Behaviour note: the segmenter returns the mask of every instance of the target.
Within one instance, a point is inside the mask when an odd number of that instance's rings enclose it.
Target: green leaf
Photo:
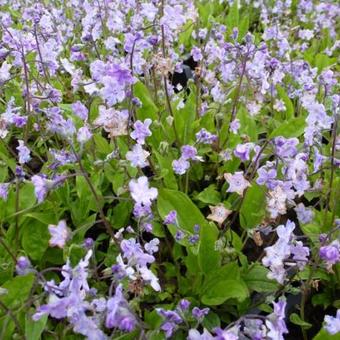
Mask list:
[[[235,299],[241,302],[245,300],[249,295],[247,287],[243,280],[229,280],[222,280],[212,284],[213,285],[209,286],[205,293],[201,298],[201,302],[209,306],[219,305],[223,303],[229,299]]]
[[[282,86],[277,85],[277,89],[280,99],[284,102],[286,109],[285,114],[286,112],[286,119],[290,119],[294,117],[294,107],[292,102],[288,96]]]
[[[196,198],[202,202],[208,204],[216,204],[220,203],[221,199],[220,194],[216,189],[216,185],[212,184],[213,185],[210,185],[197,195]]]
[[[33,321],[30,316],[26,316],[25,325],[25,335],[27,339],[32,340],[37,340],[41,339],[41,335],[44,330],[46,323],[48,318],[47,315],[43,315],[38,321]]]
[[[321,329],[317,335],[312,339],[315,340],[340,340],[340,333],[338,333],[334,335],[329,334],[325,329]]]
[[[299,117],[295,118],[292,118],[286,121],[280,125],[280,126],[273,130],[271,134],[270,133],[270,138],[273,138],[278,136],[282,136],[288,138],[294,137],[298,137],[302,135],[304,131],[305,125],[306,125],[304,117]]]
[[[176,210],[179,224],[180,227],[185,230],[192,234],[194,225],[198,224],[201,226],[207,223],[204,217],[200,211],[187,195],[179,191],[168,189],[160,188],[158,198],[157,205],[160,216],[164,219],[167,214],[172,210]],[[175,227],[169,226],[170,231],[175,235],[177,228]]]
[[[245,195],[240,211],[240,222],[242,227],[246,229],[250,229],[256,227],[263,219],[265,215],[265,210],[266,202],[265,197],[266,189],[264,186],[260,186],[255,183],[252,183],[251,187],[249,187],[245,194]]]
[[[153,120],[157,120],[158,118],[158,113],[157,115],[158,110],[157,106],[154,103],[151,97],[147,87],[141,82],[140,81],[135,84],[134,85],[134,95],[142,102],[142,106],[136,109],[137,113],[137,118],[144,121],[146,118],[150,118]]]
[[[256,265],[251,266],[242,276],[249,289],[258,292],[273,292],[277,290],[278,286],[278,284],[274,281],[267,278],[268,270],[268,269],[259,264],[254,264]]]
[[[227,28],[228,28],[230,32],[234,29],[232,28],[237,28],[239,23],[239,13],[238,4],[238,0],[235,0],[229,10],[229,11],[226,22],[227,24]]]
[[[221,257],[219,253],[215,248],[215,244],[217,240],[219,233],[217,227],[212,223],[208,224],[204,223],[201,227],[200,232],[200,239],[199,244],[198,257],[199,265],[203,273],[208,273],[217,269],[220,265]]]
[[[29,218],[25,223],[23,227],[22,240],[22,244],[23,248],[28,255],[34,260],[40,260],[48,247],[48,243],[50,238],[50,235],[48,231],[48,226],[44,223],[43,223],[38,220],[33,219]]]
[[[7,290],[7,294],[1,295],[1,300],[6,306],[6,307],[14,309],[14,308],[23,304],[28,297],[34,281],[34,273],[29,274],[24,276],[17,276],[10,280],[5,282],[1,287]],[[0,317],[2,314],[4,310],[0,309]]]
[[[174,108],[174,123],[179,139],[182,144],[188,144],[190,140],[191,135],[193,131],[192,125],[195,120],[196,114],[196,104],[195,100],[196,96],[196,89],[194,86],[190,86],[190,94],[185,103],[185,105],[183,108],[179,109]]]
[[[305,321],[303,321],[297,313],[292,313],[289,318],[292,323],[300,326],[304,329],[308,329],[312,327],[312,324],[309,323]]]

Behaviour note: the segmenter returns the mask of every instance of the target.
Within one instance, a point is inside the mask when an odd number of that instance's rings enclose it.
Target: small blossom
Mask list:
[[[77,135],[77,140],[80,144],[84,144],[85,143],[92,138],[92,134],[88,127],[84,126],[79,129]]]
[[[137,145],[134,145],[132,150],[127,152],[126,157],[126,159],[130,161],[132,165],[132,166],[137,167],[143,168],[149,165],[148,164],[147,158],[149,157],[150,153],[143,149],[141,145],[139,144],[135,144]]]
[[[177,214],[176,210],[173,210],[169,212],[168,215],[165,216],[163,223],[166,224],[176,224],[177,218]]]
[[[218,223],[220,225],[224,224],[223,223],[232,212],[231,210],[226,209],[224,205],[223,204],[219,204],[216,206],[209,206],[210,210],[211,210],[211,214],[208,215],[207,218],[208,219]]]
[[[131,134],[131,138],[137,141],[137,143],[143,145],[145,142],[145,138],[149,136],[151,136],[151,132],[149,128],[152,122],[152,120],[148,118],[149,119],[145,119],[144,123],[140,121],[139,120],[134,123],[134,130]]]
[[[333,335],[340,332],[340,309],[338,309],[335,317],[329,315],[325,315],[324,322],[325,320],[325,324],[324,327],[327,331],[328,333]]]
[[[48,228],[49,231],[51,236],[49,243],[52,247],[56,246],[60,248],[64,247],[66,242],[70,236],[70,234],[65,221],[61,220],[57,225],[49,225]]]
[[[132,197],[136,203],[140,203],[144,205],[149,206],[151,205],[152,201],[156,199],[158,195],[158,190],[155,188],[149,188],[148,178],[146,176],[142,176],[137,179],[138,180],[132,179],[129,183],[129,188]]]
[[[0,183],[0,197],[5,201],[7,201],[8,195],[9,183]]]
[[[241,172],[235,172],[235,174],[226,173],[224,176],[229,185],[227,192],[235,192],[242,196],[245,189],[250,186],[250,183],[244,178],[243,171],[239,171]]]
[[[20,256],[17,261],[16,266],[16,273],[19,275],[25,275],[32,271],[32,267],[31,263],[27,257],[21,256]]]
[[[16,149],[18,150],[19,154],[18,153],[19,158],[19,162],[20,164],[24,164],[30,161],[31,160],[30,151],[24,144],[24,141],[20,140],[19,141],[19,145]]]
[[[173,160],[172,165],[173,169],[176,174],[181,175],[185,174],[186,172],[190,167],[190,163],[185,159],[181,157],[177,160]]]

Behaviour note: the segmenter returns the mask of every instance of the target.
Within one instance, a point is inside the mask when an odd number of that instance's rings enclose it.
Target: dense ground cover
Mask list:
[[[340,166],[339,25],[340,5],[335,1],[288,0],[284,1],[93,0],[39,1],[0,0],[0,339],[165,339],[274,339],[340,339]]]

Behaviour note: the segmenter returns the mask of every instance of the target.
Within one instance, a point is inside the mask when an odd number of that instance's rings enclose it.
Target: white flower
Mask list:
[[[138,203],[145,205],[151,205],[152,201],[156,199],[158,195],[158,190],[155,188],[149,188],[148,178],[146,176],[142,176],[137,179],[138,180],[132,179],[129,183],[129,189],[131,193],[131,195],[135,202]]]
[[[150,154],[150,153],[143,149],[141,145],[139,144],[135,144],[132,150],[127,152],[126,157],[126,159],[130,161],[132,165],[132,166],[137,167],[143,168],[147,166],[148,166],[149,163],[148,163],[147,159]]]

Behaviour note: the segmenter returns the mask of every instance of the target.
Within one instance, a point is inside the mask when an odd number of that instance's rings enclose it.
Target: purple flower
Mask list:
[[[149,152],[145,151],[141,145],[139,144],[135,144],[132,150],[127,152],[126,157],[126,159],[130,161],[132,165],[132,166],[137,167],[143,168],[147,166],[148,166],[149,163],[148,163],[147,159],[150,154]]]
[[[276,169],[272,169],[274,168],[268,170],[264,167],[260,167],[257,171],[259,177],[257,178],[256,183],[260,185],[265,185],[270,189],[274,189],[274,181],[277,175],[277,173]]]
[[[194,329],[190,329],[188,335],[187,340],[211,340],[216,339],[215,337],[211,335],[208,330],[204,328],[202,335],[198,330]],[[229,338],[224,338],[222,339],[227,339],[229,340]]]
[[[123,253],[123,257],[127,259],[129,262],[129,266],[134,265],[136,264],[142,267],[154,262],[155,260],[154,256],[144,252],[140,244],[141,243],[136,242],[136,240],[132,238],[131,238],[127,240],[125,239],[122,241],[120,246]]]
[[[183,321],[180,315],[175,311],[163,310],[165,309],[160,308],[156,308],[157,313],[164,318],[165,318],[165,322],[162,324],[161,329],[166,332],[166,337],[169,339],[177,328],[177,325],[181,324]]]
[[[190,167],[190,163],[185,159],[181,157],[177,160],[173,160],[172,165],[172,167],[175,173],[179,175],[182,175],[186,173],[186,172]]]
[[[239,158],[243,161],[246,161],[250,159],[250,155],[251,149],[252,151],[254,147],[254,143],[247,143],[243,144],[238,144],[235,149],[234,151],[234,155]]]
[[[9,183],[0,183],[0,197],[5,201],[7,201],[8,195]]]
[[[152,201],[156,199],[158,195],[158,190],[155,188],[149,188],[148,178],[146,176],[142,176],[137,179],[138,180],[132,179],[129,183],[129,188],[132,197],[136,203],[141,204],[148,206],[150,206],[152,202]]]
[[[235,192],[242,196],[245,189],[250,186],[250,183],[244,178],[243,171],[239,171],[241,172],[235,172],[235,174],[226,173],[224,176],[229,185],[227,192]]]
[[[183,299],[179,301],[178,307],[183,311],[185,311],[189,309],[191,302],[185,299]]]
[[[203,59],[203,56],[200,48],[196,47],[193,47],[191,51],[191,54],[195,62],[197,62]]]
[[[88,127],[86,126],[79,128],[77,135],[77,140],[80,144],[84,144],[85,143],[92,138],[92,134]]]
[[[276,153],[279,157],[284,158],[290,158],[294,157],[297,153],[297,145],[299,144],[299,140],[296,138],[291,138],[287,139],[283,137],[275,137],[274,142]]]
[[[209,308],[205,308],[201,309],[197,307],[194,307],[192,310],[192,314],[194,318],[201,322],[206,315],[208,315],[210,309]]]
[[[319,251],[320,258],[325,261],[326,261],[328,267],[330,267],[334,264],[338,262],[340,262],[340,243],[337,239],[328,245],[324,246],[321,247]]]
[[[181,230],[177,230],[175,236],[176,241],[181,241],[184,237],[185,236],[183,232]]]
[[[62,220],[56,225],[49,225],[48,228],[49,231],[51,236],[49,243],[52,247],[56,246],[60,248],[64,247],[66,242],[70,236],[70,233],[64,220]]]
[[[92,248],[94,244],[94,240],[93,239],[89,237],[90,238],[86,238],[83,243],[84,248],[89,249],[91,249]]]
[[[72,109],[73,113],[79,117],[83,120],[86,121],[88,117],[88,109],[79,101],[76,102],[72,104]]]
[[[25,275],[32,271],[33,268],[32,267],[31,263],[27,257],[21,256],[17,259],[16,268],[16,273],[19,275]]]
[[[266,327],[267,325],[269,331],[267,335],[270,339],[280,340],[284,340],[283,334],[287,334],[288,332],[284,319],[285,319],[285,315],[286,301],[282,299],[277,302],[277,303],[273,302],[274,310],[274,312],[268,316],[266,322]]]
[[[177,222],[177,214],[176,210],[173,210],[169,212],[168,215],[165,216],[163,223],[166,224],[176,224]]]
[[[34,186],[35,191],[35,195],[39,203],[43,202],[47,194],[48,190],[48,186],[47,179],[46,179],[40,175],[35,175],[31,177],[31,180]]]
[[[324,327],[327,331],[328,333],[333,335],[340,332],[340,309],[338,309],[335,317],[329,315],[325,315],[324,322],[325,320],[325,324]]]
[[[137,325],[137,321],[134,315],[130,311],[128,303],[123,295],[122,289],[122,285],[120,283],[116,289],[114,296],[107,301],[107,313],[105,321],[105,326],[108,328],[117,328],[123,331],[127,332],[131,332]]]
[[[314,217],[314,212],[310,209],[306,208],[303,204],[304,203],[299,203],[294,209],[297,215],[298,219],[301,224],[306,224],[312,221]]]
[[[30,151],[24,144],[24,141],[20,140],[19,141],[19,145],[16,149],[18,150],[19,154],[18,153],[19,158],[19,162],[20,164],[24,164],[30,161],[31,160]]]
[[[145,142],[145,138],[152,135],[150,134],[152,134],[149,128],[152,122],[152,120],[148,118],[149,119],[145,119],[144,123],[140,121],[139,120],[134,123],[134,130],[131,134],[131,138],[137,141],[138,144],[142,144],[142,146]]]
[[[230,130],[235,134],[237,134],[237,132],[239,129],[241,125],[239,119],[237,119],[237,118],[233,120],[230,124]]]
[[[198,133],[195,134],[197,143],[210,144],[211,144],[217,141],[217,136],[213,134],[206,130],[207,129],[202,128]]]
[[[181,147],[181,158],[185,160],[196,160],[197,158],[197,149],[194,147],[189,145],[185,145]]]

